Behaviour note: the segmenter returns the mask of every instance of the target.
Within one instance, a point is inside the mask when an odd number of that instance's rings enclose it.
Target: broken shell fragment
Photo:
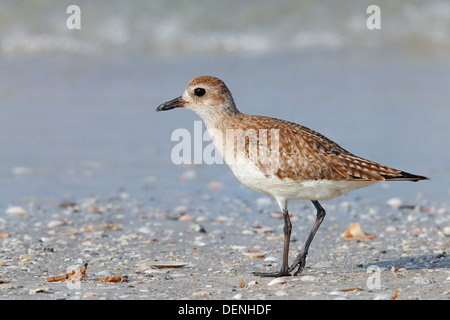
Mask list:
[[[50,228],[52,228],[66,225],[69,222],[66,220],[56,219],[58,220],[53,220],[48,223],[47,226]]]
[[[372,240],[376,237],[375,236],[371,234],[365,234],[362,230],[360,224],[357,222],[351,225],[341,236],[342,238],[347,239],[367,239]]]
[[[255,233],[259,234],[264,233],[271,233],[273,230],[274,229],[269,227],[263,226],[252,226],[251,229],[252,232]]]
[[[6,214],[19,216],[23,216],[26,214],[26,210],[19,206],[11,206],[13,207],[9,207],[6,211],[5,210]]]
[[[270,281],[267,285],[271,286],[274,285],[286,284],[287,282],[285,278],[279,277],[280,278],[276,278]]]
[[[185,262],[171,261],[157,261],[155,262],[150,262],[148,265],[155,268],[180,268],[185,266],[189,263]]]
[[[267,252],[255,250],[247,250],[243,252],[244,255],[250,258],[262,258],[267,255]]]

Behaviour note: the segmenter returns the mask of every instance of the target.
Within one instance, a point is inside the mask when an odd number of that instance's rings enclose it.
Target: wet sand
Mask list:
[[[65,55],[3,58],[1,79],[6,108],[0,122],[0,146],[3,151],[0,166],[2,189],[0,196],[0,299],[281,299],[448,299],[450,286],[448,249],[449,241],[449,148],[443,148],[449,135],[446,87],[448,76],[445,63],[416,60],[395,55],[347,52],[268,55],[256,57],[230,56],[117,58],[95,59],[72,59]],[[160,103],[180,95],[187,81],[198,74],[211,74],[223,78],[229,85],[238,106],[243,112],[273,116],[297,122],[321,132],[356,154],[410,172],[431,177],[431,182],[378,184],[323,203],[327,216],[311,247],[305,271],[298,277],[289,277],[270,285],[272,280],[253,276],[252,271],[278,270],[282,251],[282,222],[275,202],[240,185],[225,165],[176,166],[171,161],[171,133],[178,128],[192,129],[196,116],[184,109],[157,115],[154,110]],[[292,259],[303,244],[314,221],[315,213],[309,201],[290,202],[293,226]],[[87,263],[86,278],[79,283],[47,282],[48,278],[65,275]],[[343,239],[341,235],[353,222],[358,222],[365,233],[374,235],[373,239]],[[93,279],[115,275],[127,277],[128,282],[104,283]],[[163,261],[187,263],[179,268],[154,268],[151,264]],[[263,258],[250,258],[242,253],[248,250],[267,252]]]

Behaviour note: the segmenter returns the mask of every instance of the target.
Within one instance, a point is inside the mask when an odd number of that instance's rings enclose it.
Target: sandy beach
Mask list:
[[[221,300],[324,299],[449,299],[449,258],[447,254],[449,229],[446,225],[449,207],[432,205],[425,200],[416,203],[400,204],[400,199],[394,198],[387,204],[367,200],[345,201],[333,201],[324,205],[329,215],[311,248],[305,271],[298,277],[262,278],[252,275],[253,271],[275,270],[279,268],[282,248],[282,219],[271,200],[257,197],[255,204],[242,197],[233,198],[223,197],[218,192],[200,195],[202,206],[193,206],[189,197],[177,197],[182,204],[168,211],[141,201],[124,192],[102,197],[98,196],[55,203],[32,201],[24,203],[23,210],[10,208],[7,216],[2,218],[2,247],[0,295],[2,299],[205,299]],[[301,246],[314,219],[314,210],[306,204],[292,205],[293,237],[291,258]],[[81,267],[87,262],[86,278],[72,282],[68,280],[53,283],[52,278],[64,275]],[[346,239],[342,234],[356,221],[364,232]],[[119,276],[123,282],[102,282],[94,279]]]

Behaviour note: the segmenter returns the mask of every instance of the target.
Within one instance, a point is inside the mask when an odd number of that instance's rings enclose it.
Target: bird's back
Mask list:
[[[360,181],[375,181],[395,180],[414,181],[423,180],[428,178],[407,173],[354,155],[320,133],[295,123],[270,117],[251,115],[240,113],[221,122],[220,128],[226,136],[226,130],[234,133],[236,137],[241,137],[245,144],[244,154],[261,169],[276,175],[280,179],[307,180]],[[252,143],[255,136],[257,153],[251,153]],[[233,143],[235,151],[238,145],[235,139]],[[275,165],[274,158],[278,154]],[[273,166],[268,169],[268,165]]]

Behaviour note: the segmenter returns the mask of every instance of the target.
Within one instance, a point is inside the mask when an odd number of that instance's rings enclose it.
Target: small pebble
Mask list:
[[[187,214],[189,211],[189,207],[184,205],[180,205],[182,206],[179,206],[174,209],[174,213],[178,216],[179,214],[179,216]]]
[[[25,209],[19,206],[11,206],[13,207],[9,207],[6,211],[6,214],[20,216],[24,216],[26,213]]]
[[[66,225],[67,223],[67,221],[65,220],[53,220],[46,225],[50,228],[52,228]]]
[[[443,228],[443,232],[445,236],[450,237],[450,226],[447,226]]]
[[[243,251],[246,247],[247,246],[237,245],[232,245],[229,247],[233,250],[238,251]]]
[[[282,219],[283,217],[283,213],[274,211],[271,211],[270,214],[272,218],[278,219]]]
[[[398,230],[398,227],[394,226],[389,226],[386,228],[386,232],[394,232]]]
[[[191,230],[202,233],[206,233],[206,232],[205,228],[201,225],[197,224],[192,224],[190,227]]]
[[[188,214],[184,214],[180,216],[178,220],[183,221],[195,221],[195,216],[190,215]]]
[[[246,286],[248,288],[250,288],[251,287],[259,284],[257,281],[253,280],[254,281],[250,281]]]
[[[206,245],[207,244],[201,241],[196,241],[192,243],[194,244],[193,245],[197,247],[205,247]]]
[[[53,293],[51,289],[46,287],[40,287],[42,288],[30,289],[28,293],[31,295],[37,294],[40,293],[44,293],[48,294]]]
[[[139,228],[138,231],[139,233],[148,234],[154,233],[154,231],[148,226],[143,226]]]
[[[209,183],[209,188],[215,190],[215,189],[219,189],[223,187],[222,183],[215,181],[213,181]]]
[[[210,234],[217,236],[221,236],[225,235],[225,231],[221,229],[217,229],[213,231]]]
[[[279,260],[278,258],[273,256],[268,256],[270,257],[267,257],[263,260],[266,262],[278,262]]]
[[[422,275],[424,276],[420,276],[414,279],[413,278],[413,283],[416,284],[432,284],[436,282],[432,276],[430,275]]]
[[[287,282],[285,278],[284,278],[278,277],[280,278],[276,278],[272,280],[267,284],[268,286],[277,285],[286,284]]]
[[[288,293],[285,291],[283,290],[279,290],[274,293],[276,297],[277,296],[288,296]]]
[[[300,279],[302,281],[308,282],[312,282],[316,281],[316,277],[309,275],[304,275],[306,276],[301,276]]]
[[[265,238],[269,241],[282,241],[283,239],[283,235],[273,236],[274,235],[270,235]]]
[[[390,199],[386,202],[389,206],[396,207],[400,207],[403,203],[402,199],[398,197],[395,197]]]

